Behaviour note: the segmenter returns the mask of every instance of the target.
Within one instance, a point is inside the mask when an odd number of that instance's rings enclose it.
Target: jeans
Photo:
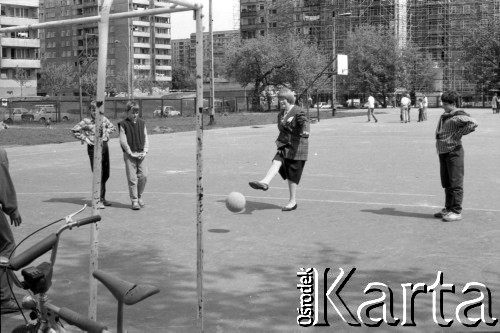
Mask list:
[[[126,153],[124,153],[124,158],[130,198],[132,202],[137,202],[141,198],[145,188],[147,181],[148,170],[147,165],[147,158],[142,159],[142,160],[132,157]]]
[[[409,113],[408,108],[407,106],[401,106],[401,118],[400,116],[401,122],[407,122],[408,120]]]
[[[463,192],[464,166],[464,151],[462,146],[459,146],[449,153],[439,154],[440,168],[441,184],[445,191],[445,208],[449,211],[459,214],[462,212]]]
[[[106,183],[110,176],[110,170],[109,151],[107,142],[103,142],[102,151],[102,158],[101,181],[101,189],[100,198],[102,202],[105,198],[106,190]],[[93,172],[94,154],[94,146],[88,144],[87,149],[91,165],[91,169]]]
[[[15,243],[12,231],[6,216],[0,209],[0,256],[7,257],[11,254],[15,247]],[[7,274],[5,270],[1,269],[0,272],[0,301],[9,301],[12,297],[12,293],[9,286],[7,279]]]

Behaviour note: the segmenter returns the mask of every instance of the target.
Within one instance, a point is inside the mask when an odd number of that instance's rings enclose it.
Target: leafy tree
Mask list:
[[[274,35],[270,34],[265,36],[237,41],[228,47],[226,58],[226,68],[228,77],[232,77],[244,87],[253,83],[252,106],[254,110],[260,109],[260,98],[267,87],[274,87],[287,86],[299,92],[310,85],[314,78],[323,68],[327,62],[327,57],[322,54],[316,44],[312,44],[291,34]]]
[[[401,47],[392,30],[370,26],[362,26],[350,34],[346,41],[346,50],[349,56],[349,78],[340,78],[345,83],[348,79],[350,85],[355,86],[357,91],[374,96],[380,104],[386,107],[386,100],[394,93],[397,88],[404,88],[409,91],[411,90],[428,91],[432,89],[436,73],[434,64],[429,58],[418,56],[416,50],[410,47]]]
[[[27,86],[29,82],[31,79],[27,70],[20,68],[17,65],[13,76],[14,81],[16,81],[19,85],[21,89],[21,96],[23,96],[23,87]]]
[[[407,47],[402,50],[403,73],[405,74],[400,77],[399,85],[411,91],[418,91],[426,93],[433,91],[437,74],[437,64],[429,56],[419,52],[414,47]]]
[[[464,38],[458,45],[462,51],[462,56],[460,61],[465,67],[466,78],[476,83],[478,87],[478,91],[486,92],[491,89],[500,89],[500,21],[494,17],[486,21],[480,21],[473,25],[463,32]]]
[[[151,78],[151,77],[145,75],[134,79],[134,88],[135,88],[139,89],[142,93],[147,92],[150,96],[153,92],[153,87],[155,87],[155,83]]]
[[[67,63],[59,64],[50,63],[41,67],[39,74],[40,74],[40,86],[49,93],[54,96],[58,94],[63,90],[75,85],[75,82],[74,82],[76,74],[74,67]]]
[[[96,96],[97,94],[97,63],[93,63],[93,64],[89,66],[87,70],[81,77],[82,91],[86,94],[90,96]]]
[[[186,89],[193,90],[196,88],[196,79],[194,74],[188,67],[182,66],[174,66],[172,69],[172,89],[178,90],[182,90]]]

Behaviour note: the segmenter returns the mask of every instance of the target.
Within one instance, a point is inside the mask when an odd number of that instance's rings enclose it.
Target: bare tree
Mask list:
[[[75,81],[76,72],[74,66],[67,63],[59,64],[51,63],[42,67],[39,72],[41,77],[40,82],[40,86],[45,90],[54,96],[58,94],[65,89],[66,89],[75,85]]]
[[[274,87],[287,86],[299,92],[310,85],[314,78],[323,68],[327,62],[327,57],[321,53],[315,44],[311,44],[291,34],[274,35],[270,34],[265,36],[236,42],[228,48],[226,61],[227,75],[234,78],[244,87],[253,83],[252,106],[254,110],[260,109],[260,99],[268,87]]]
[[[19,66],[16,66],[13,77],[14,81],[16,81],[19,85],[21,89],[21,96],[23,96],[23,87],[27,86],[29,82],[31,79],[29,75],[28,71],[22,68],[19,68]]]

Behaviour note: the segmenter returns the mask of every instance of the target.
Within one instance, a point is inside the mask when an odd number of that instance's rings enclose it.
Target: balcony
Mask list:
[[[30,25],[39,23],[39,22],[38,18],[34,18],[16,17],[4,16],[0,16],[0,25],[5,26],[13,26]]]
[[[155,36],[157,38],[171,38],[171,35],[170,34],[160,33],[156,33]]]
[[[171,55],[156,54],[155,57],[157,59],[164,59],[169,60],[171,59]]]
[[[40,68],[40,60],[32,59],[9,59],[1,58],[0,63],[2,68],[17,68],[15,67],[23,68],[27,68],[31,69],[36,68]]]
[[[171,49],[171,45],[167,44],[163,44],[155,43],[155,48],[160,49]]]
[[[240,16],[242,18],[250,17],[254,17],[257,16],[257,11],[241,11]]]
[[[172,81],[172,78],[169,76],[161,76],[158,74],[157,74],[155,79],[157,80],[155,81],[164,81],[169,82],[167,81]]]
[[[14,47],[33,48],[40,48],[40,41],[39,39],[19,38],[15,38],[3,37],[2,40],[2,46],[5,47]]]
[[[170,70],[168,71],[172,70],[172,67],[170,65],[159,65],[155,66],[156,70]]]

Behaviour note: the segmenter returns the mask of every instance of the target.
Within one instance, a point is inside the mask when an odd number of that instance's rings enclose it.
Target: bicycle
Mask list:
[[[65,217],[66,224],[57,230],[12,259],[0,257],[0,268],[7,271],[9,279],[19,288],[31,291],[33,295],[25,296],[22,301],[22,308],[15,298],[20,310],[24,309],[31,310],[30,316],[31,322],[22,313],[26,323],[18,326],[11,332],[16,333],[60,333],[71,332],[71,328],[66,328],[62,320],[85,331],[102,333],[109,332],[107,326],[65,307],[61,308],[49,302],[47,294],[52,284],[53,269],[56,259],[60,236],[66,230],[101,221],[101,216],[97,215],[73,221],[73,217],[85,209],[85,204],[83,208]],[[104,284],[118,302],[117,327],[117,333],[123,332],[123,304],[133,305],[159,292],[158,288],[148,285],[138,285],[112,276],[97,269],[92,275],[98,280]],[[51,250],[50,262],[43,262],[36,266],[25,267],[38,258]],[[39,231],[63,219],[61,219],[37,230],[18,244],[18,246],[25,240]],[[14,271],[20,270],[24,280],[20,281]]]

